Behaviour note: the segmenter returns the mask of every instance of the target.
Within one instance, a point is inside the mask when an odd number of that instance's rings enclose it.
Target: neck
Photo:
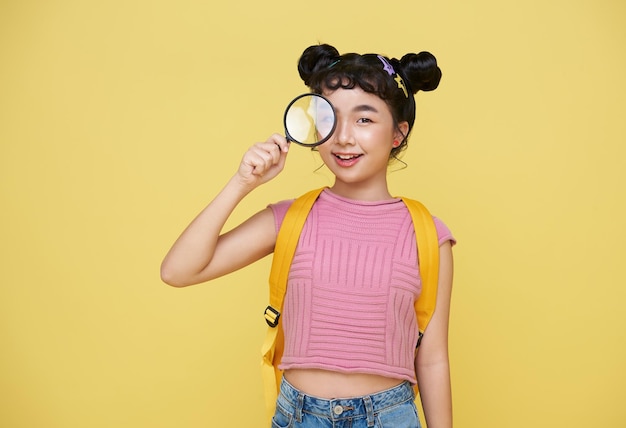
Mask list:
[[[370,184],[366,185],[362,185],[351,183],[344,183],[336,180],[334,184],[330,189],[334,194],[350,199],[368,201],[377,201],[390,199],[393,197],[389,192],[386,181],[379,185],[373,186]]]

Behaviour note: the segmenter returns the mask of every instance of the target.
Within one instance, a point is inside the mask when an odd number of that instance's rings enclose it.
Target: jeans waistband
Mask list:
[[[361,417],[367,417],[369,427],[374,425],[374,415],[387,408],[415,399],[412,386],[408,381],[387,390],[359,397],[332,399],[324,399],[304,394],[283,378],[281,384],[278,402],[285,400],[296,409],[296,418],[299,422],[303,411],[333,420]]]

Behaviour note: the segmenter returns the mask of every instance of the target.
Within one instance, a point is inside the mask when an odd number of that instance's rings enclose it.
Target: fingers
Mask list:
[[[256,144],[249,149],[244,160],[252,169],[251,173],[257,175],[262,175],[274,166],[279,164],[281,157],[281,148],[276,144],[269,142],[265,142]]]
[[[283,169],[286,157],[289,147],[288,141],[282,135],[274,134],[264,142],[256,144],[249,149],[243,157],[240,169],[240,174],[245,178],[250,178],[254,177],[261,178],[266,181],[274,177]]]
[[[288,152],[290,143],[289,142],[285,137],[279,134],[272,134],[274,135],[270,136],[267,142],[272,142],[278,147],[280,151],[286,153]]]

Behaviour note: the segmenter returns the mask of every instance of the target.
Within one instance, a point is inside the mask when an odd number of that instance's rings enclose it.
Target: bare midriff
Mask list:
[[[348,398],[373,394],[382,391],[395,387],[404,381],[400,379],[395,379],[377,375],[357,373],[342,373],[317,369],[290,369],[284,373],[284,377],[292,386],[306,394],[320,398],[330,399],[341,398]]]

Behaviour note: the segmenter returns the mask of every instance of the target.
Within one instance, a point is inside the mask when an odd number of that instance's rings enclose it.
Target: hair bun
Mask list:
[[[413,89],[413,93],[417,93],[419,90],[426,91],[431,91],[437,88],[443,74],[437,64],[436,57],[429,52],[423,51],[418,54],[412,53],[404,55],[400,61],[401,66],[404,74],[408,80],[411,88]]]
[[[329,66],[339,58],[339,52],[333,46],[326,44],[309,46],[303,53],[298,64],[298,71],[304,83],[308,86],[312,75],[318,71]]]

